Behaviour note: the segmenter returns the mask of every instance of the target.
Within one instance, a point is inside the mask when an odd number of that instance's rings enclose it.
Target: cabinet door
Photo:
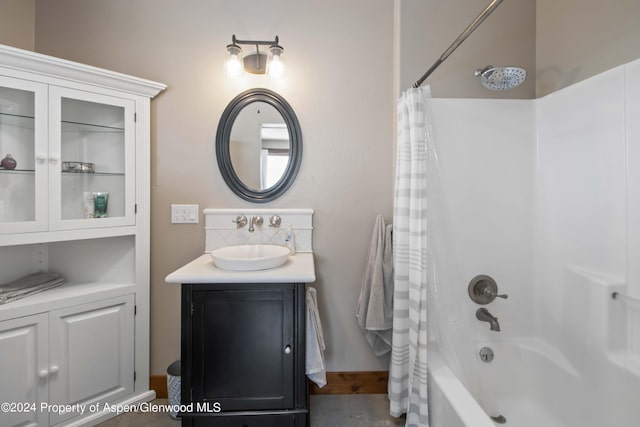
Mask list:
[[[47,230],[47,155],[47,85],[0,76],[0,159],[10,156],[16,162],[6,161],[4,167],[0,167],[0,233],[17,233]]]
[[[50,190],[50,213],[51,229],[56,230],[135,225],[135,104],[133,100],[50,86],[50,163],[49,168]]]
[[[15,406],[9,407],[10,411],[0,410],[0,426],[49,426],[49,419],[47,411],[40,412],[41,404],[48,402],[48,390],[47,377],[49,373],[47,345],[47,314],[41,314],[0,322],[0,385],[0,402],[5,402]]]
[[[133,393],[134,385],[134,301],[133,294],[50,312],[50,371],[56,371],[50,378],[50,400],[52,404],[89,404],[110,402]],[[51,413],[51,424],[55,424],[79,414],[73,413],[63,414]]]
[[[293,408],[294,386],[293,381],[295,354],[294,342],[293,289],[288,289],[247,290],[193,291],[192,376],[193,400],[220,402],[223,411],[278,409]]]

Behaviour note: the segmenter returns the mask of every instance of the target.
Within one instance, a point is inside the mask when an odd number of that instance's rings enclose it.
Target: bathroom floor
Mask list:
[[[394,418],[389,415],[389,403],[385,394],[351,394],[349,395],[310,395],[311,417],[311,427],[398,427],[406,425],[404,418]],[[119,416],[100,424],[99,427],[143,427],[147,426],[160,427],[177,427],[181,426],[181,421],[171,419],[167,413],[146,413],[134,412]],[[167,404],[166,399],[159,399],[153,402],[159,404]]]

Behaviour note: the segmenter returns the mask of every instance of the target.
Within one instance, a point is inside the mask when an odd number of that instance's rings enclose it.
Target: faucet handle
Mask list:
[[[277,228],[280,227],[281,223],[281,217],[277,215],[271,215],[269,218],[269,227],[273,227]]]
[[[505,294],[498,294],[498,288],[494,279],[486,275],[478,275],[471,280],[468,287],[468,293],[471,299],[475,302],[482,305],[488,304],[498,297],[506,300],[509,296]]]
[[[231,220],[236,224],[236,226],[238,229],[244,227],[247,223],[247,218],[243,215],[238,215],[235,219]]]
[[[486,286],[483,290],[482,288],[482,293],[486,296],[492,298],[492,299],[498,297],[498,298],[507,299],[509,295],[505,294],[496,294],[491,288],[487,287]]]

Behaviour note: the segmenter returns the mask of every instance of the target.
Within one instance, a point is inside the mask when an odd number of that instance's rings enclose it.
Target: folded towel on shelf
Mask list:
[[[317,302],[317,294],[315,288],[309,287],[306,292],[306,376],[320,387],[326,386],[326,367],[323,353],[326,348],[324,340],[322,327],[318,311]]]
[[[393,264],[392,241],[392,225],[386,225],[383,215],[377,215],[372,236],[370,242],[366,268],[361,287],[356,313],[358,323],[375,355],[380,356],[391,350],[391,342],[393,322]]]
[[[27,297],[34,294],[59,286],[64,283],[62,277],[56,274],[47,272],[37,272],[26,276],[4,285],[0,285],[0,304],[4,304]]]

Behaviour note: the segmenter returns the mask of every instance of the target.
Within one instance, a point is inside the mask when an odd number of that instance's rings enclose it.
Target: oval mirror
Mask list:
[[[224,180],[231,190],[241,198],[254,202],[268,202],[282,195],[293,183],[298,172],[302,155],[302,140],[300,126],[294,111],[284,98],[269,89],[250,89],[236,96],[224,110],[218,126],[216,138],[216,153],[218,166]]]

